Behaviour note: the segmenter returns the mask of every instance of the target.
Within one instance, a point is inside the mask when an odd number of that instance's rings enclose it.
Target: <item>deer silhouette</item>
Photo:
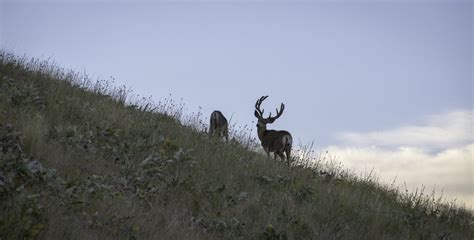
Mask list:
[[[276,116],[272,118],[271,112],[267,118],[263,117],[264,110],[261,110],[260,107],[262,103],[268,96],[263,96],[259,99],[258,99],[255,105],[255,116],[258,120],[257,124],[257,128],[258,136],[261,142],[261,144],[268,156],[270,156],[270,152],[274,152],[274,157],[276,160],[277,155],[283,160],[285,160],[285,156],[284,153],[286,153],[286,160],[289,165],[291,151],[293,140],[291,135],[288,131],[280,130],[267,130],[267,125],[272,123],[281,116],[284,110],[285,106],[283,103],[281,103],[280,110],[276,109]]]
[[[216,135],[221,137],[225,137],[226,141],[228,141],[228,122],[224,115],[223,116],[222,112],[215,110],[217,111],[213,111],[210,117],[210,122],[209,133],[210,137]]]

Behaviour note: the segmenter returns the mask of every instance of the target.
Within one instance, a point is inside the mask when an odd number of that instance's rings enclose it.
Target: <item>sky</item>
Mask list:
[[[0,47],[20,55],[53,59],[61,65],[102,79],[115,78],[117,84],[125,84],[142,96],[151,96],[157,101],[168,96],[184,102],[189,113],[201,110],[206,117],[218,108],[237,125],[255,127],[254,104],[261,95],[270,95],[261,107],[273,112],[283,102],[286,106],[284,114],[268,128],[290,130],[297,145],[307,145],[314,141],[315,150],[333,154],[344,166],[359,172],[373,168],[388,182],[395,177],[409,186],[443,189],[445,195],[474,207],[473,164],[474,143],[473,134],[473,4],[471,0],[333,1],[236,1],[144,1],[76,0],[66,1],[0,0]]]

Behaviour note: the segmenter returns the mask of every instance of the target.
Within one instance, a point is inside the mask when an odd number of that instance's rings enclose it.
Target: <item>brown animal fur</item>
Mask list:
[[[224,115],[219,111],[215,110],[217,111],[212,112],[211,116],[210,117],[210,122],[209,133],[210,137],[216,135],[220,137],[225,137],[226,141],[228,141],[228,122]]]
[[[292,145],[293,140],[291,135],[288,131],[268,130],[266,125],[274,122],[278,118],[282,115],[284,108],[284,104],[282,103],[279,112],[277,108],[277,114],[275,117],[271,117],[271,112],[268,118],[263,118],[263,114],[264,110],[260,110],[260,104],[269,96],[263,96],[255,103],[255,116],[258,120],[257,124],[257,128],[258,136],[261,142],[261,145],[269,157],[271,152],[275,153],[274,154],[274,159],[277,155],[283,160],[285,160],[285,152],[287,161],[289,164]]]

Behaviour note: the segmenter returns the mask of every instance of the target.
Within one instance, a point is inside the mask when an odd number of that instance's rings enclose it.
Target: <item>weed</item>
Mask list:
[[[268,158],[260,152],[258,142],[250,136],[253,128],[230,125],[231,142],[223,142],[206,136],[207,122],[200,111],[189,114],[184,113],[184,103],[174,101],[170,95],[158,103],[136,95],[127,87],[114,87],[113,78],[103,81],[93,81],[87,75],[64,69],[48,62],[37,59],[27,60],[2,51],[0,59],[0,239],[157,239],[349,239],[470,239],[474,237],[473,215],[470,211],[426,193],[421,189],[411,192],[381,185],[372,173],[360,178],[347,170],[328,153],[314,154],[311,145],[295,151],[292,166]]]

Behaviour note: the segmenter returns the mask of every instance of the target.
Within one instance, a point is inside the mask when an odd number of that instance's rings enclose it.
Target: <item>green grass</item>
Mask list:
[[[251,139],[247,129],[234,129],[234,140],[228,143],[208,137],[203,131],[204,126],[200,113],[183,117],[182,105],[170,99],[155,104],[147,99],[130,98],[130,91],[107,81],[93,82],[85,76],[66,70],[44,61],[22,59],[2,51],[0,59],[0,239],[7,239],[450,239],[474,239],[473,215],[470,211],[421,192],[409,193],[379,184],[374,177],[359,178],[336,165],[314,164],[307,156],[296,159],[291,167],[260,154],[255,140]]]

